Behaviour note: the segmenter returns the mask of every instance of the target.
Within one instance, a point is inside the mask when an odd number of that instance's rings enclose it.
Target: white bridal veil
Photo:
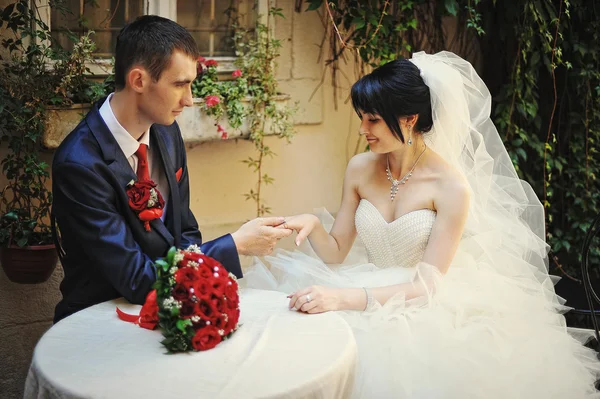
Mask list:
[[[489,259],[488,265],[503,276],[522,279],[526,282],[538,282],[542,284],[526,284],[532,288],[537,286],[551,301],[557,301],[548,272],[547,253],[548,247],[545,242],[545,224],[543,207],[529,184],[519,179],[510,158],[490,117],[491,109],[491,94],[470,63],[450,52],[443,51],[436,54],[415,53],[411,61],[418,67],[425,82],[430,89],[433,119],[433,128],[426,138],[429,146],[466,177],[472,191],[469,216],[459,254],[467,250],[473,257]]]

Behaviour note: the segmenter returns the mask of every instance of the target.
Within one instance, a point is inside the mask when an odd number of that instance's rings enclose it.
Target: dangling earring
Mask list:
[[[412,126],[409,126],[409,138],[407,143],[410,147],[413,144],[412,139]]]

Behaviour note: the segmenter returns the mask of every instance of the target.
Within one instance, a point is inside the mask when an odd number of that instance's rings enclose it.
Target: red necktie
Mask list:
[[[147,156],[147,144],[140,144],[138,150],[134,153],[138,157],[137,172],[138,181],[150,180],[150,177]]]

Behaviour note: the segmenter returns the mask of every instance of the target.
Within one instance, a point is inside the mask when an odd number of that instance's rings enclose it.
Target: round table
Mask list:
[[[195,398],[347,398],[353,386],[357,354],[356,344],[351,329],[341,317],[332,312],[316,315],[308,315],[287,309],[288,301],[284,293],[246,289],[241,292],[241,328],[230,338],[209,351],[182,353],[169,355],[160,343],[162,336],[158,330],[151,331],[116,318],[115,306],[128,313],[139,313],[140,306],[129,304],[122,299],[105,302],[79,312],[59,322],[46,332],[36,346],[25,388],[25,398],[153,398],[189,397]]]

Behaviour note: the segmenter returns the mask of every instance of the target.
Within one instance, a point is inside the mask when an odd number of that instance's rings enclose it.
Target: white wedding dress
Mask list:
[[[469,243],[465,241],[447,274],[442,279],[433,267],[420,263],[436,216],[434,211],[426,209],[410,212],[389,223],[385,221],[375,206],[363,198],[358,207],[355,218],[359,239],[350,256],[350,262],[366,261],[330,267],[314,256],[308,246],[303,246],[304,251],[281,251],[267,258],[270,268],[258,261],[247,271],[242,282],[247,287],[282,291],[288,293],[314,284],[338,287],[374,287],[402,283],[435,280],[434,294],[407,302],[401,294],[381,306],[377,304],[365,312],[339,312],[353,328],[359,349],[359,359],[354,397],[367,398],[454,399],[525,399],[579,399],[600,397],[593,386],[600,368],[595,352],[586,348],[576,339],[567,333],[563,317],[556,312],[560,305],[553,305],[536,294],[539,290],[523,281],[506,278],[485,267],[485,259],[477,259],[467,254]],[[324,213],[324,224],[331,224],[331,217]]]
[[[442,276],[436,267],[423,263],[422,259],[437,215],[432,209],[415,210],[387,223],[373,203],[361,199],[355,215],[358,238],[343,265],[325,265],[305,241],[298,252],[280,251],[265,259],[268,265],[256,260],[241,281],[242,286],[290,293],[310,285],[341,287],[378,287],[404,283],[420,285],[428,294],[407,301],[401,292],[382,305],[375,302],[367,311],[339,311],[353,328],[359,349],[358,367],[354,397],[366,398],[437,399],[567,399],[600,398],[593,385],[600,375],[600,364],[596,353],[580,343],[590,336],[589,332],[567,329],[562,313],[566,310],[553,288],[553,277],[549,276],[543,207],[528,184],[519,179],[505,148],[490,118],[491,95],[469,62],[447,51],[431,55],[415,53],[411,60],[420,70],[424,83],[430,88],[433,123],[432,133],[425,137],[429,146],[466,177],[471,191],[469,214],[460,244],[447,273]],[[330,229],[334,218],[322,211],[321,220],[326,229]]]

